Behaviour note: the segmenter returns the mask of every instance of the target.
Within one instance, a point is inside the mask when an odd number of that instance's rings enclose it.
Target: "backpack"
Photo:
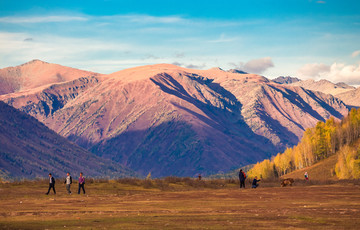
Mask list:
[[[246,175],[244,171],[242,171],[244,178],[245,179],[246,179]]]

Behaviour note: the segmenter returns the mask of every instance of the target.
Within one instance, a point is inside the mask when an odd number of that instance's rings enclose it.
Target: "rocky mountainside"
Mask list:
[[[232,73],[245,74],[249,74],[246,72],[241,70],[235,69],[231,69],[229,70],[228,71],[228,72]]]
[[[346,84],[342,82],[337,83],[333,83],[327,80],[321,80],[317,81],[311,80],[306,80],[302,81],[298,79],[298,81],[286,80],[286,78],[278,77],[272,81],[277,82],[283,84],[290,84],[295,86],[299,86],[309,90],[315,91],[319,91],[326,94],[330,94],[338,98],[346,104],[349,108],[354,107],[360,107],[360,89]],[[295,78],[290,78],[293,79]]]
[[[310,79],[309,80],[299,81],[291,84],[295,86],[300,86],[306,89],[314,91],[318,91],[335,96],[339,94],[347,92],[355,89],[355,87],[347,85],[347,84],[341,82],[339,83],[333,83],[327,80],[321,80],[317,81]]]
[[[165,64],[126,69],[109,75],[79,77],[78,79],[25,91],[0,96],[1,100],[33,116],[61,135],[71,140],[99,156],[119,162],[144,175],[151,172],[153,176],[175,175],[180,176],[191,176],[197,173],[212,174],[261,160],[297,143],[305,128],[314,126],[318,120],[323,120],[332,116],[340,118],[349,112],[343,102],[332,96],[295,86],[275,83],[261,76],[250,74],[224,71],[218,68],[207,70],[193,70]]]
[[[280,84],[290,84],[295,83],[301,81],[301,80],[295,77],[285,76],[287,77],[281,76],[279,77],[278,77],[272,80],[274,82]]]
[[[64,177],[66,172],[70,172],[74,175],[78,175],[79,171],[83,171],[85,175],[93,177],[115,177],[134,176],[134,173],[117,163],[98,157],[93,154],[62,137],[32,117],[0,101],[0,177],[11,178],[26,178],[47,177],[48,172],[52,172],[55,177]]]
[[[343,101],[344,103],[350,107],[353,107],[360,108],[360,87],[343,93],[341,93],[336,95],[336,97],[337,97]]]
[[[15,67],[11,67],[0,69],[0,95],[22,91],[50,84],[64,82],[77,79],[81,77],[94,76],[99,76],[100,74],[95,73],[62,66],[60,65],[47,63],[39,60],[34,60],[19,66]]]

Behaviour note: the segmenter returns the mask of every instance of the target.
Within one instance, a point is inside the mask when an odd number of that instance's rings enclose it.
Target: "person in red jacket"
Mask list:
[[[245,182],[246,176],[245,171],[244,173],[242,169],[240,169],[239,173],[240,187],[241,188],[243,187],[245,190]]]

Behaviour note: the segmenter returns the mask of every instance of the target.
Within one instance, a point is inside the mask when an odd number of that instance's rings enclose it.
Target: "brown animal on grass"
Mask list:
[[[287,179],[283,179],[281,183],[281,187],[284,187],[288,185],[292,186],[293,182],[294,184],[294,179],[292,178],[285,178]]]

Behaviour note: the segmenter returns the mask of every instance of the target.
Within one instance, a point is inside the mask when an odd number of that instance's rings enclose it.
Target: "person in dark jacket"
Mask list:
[[[257,176],[256,175],[252,183],[252,188],[256,188],[260,185],[256,184],[261,180],[257,180]]]
[[[72,182],[72,176],[71,178],[70,173],[67,173],[67,177],[65,179],[64,184],[66,184],[66,188],[69,195],[70,195],[72,194],[70,189]]]
[[[54,176],[53,178],[51,173],[49,173],[49,188],[47,193],[45,194],[48,195],[51,189],[52,188],[54,192],[54,194],[56,194],[55,187],[55,181]]]
[[[84,179],[83,174],[81,171],[79,179],[79,184],[78,193],[79,195],[82,187],[82,189],[84,194],[85,194],[85,190],[84,186],[85,182],[85,177]]]
[[[244,172],[243,172],[241,168],[239,172],[240,187],[241,189],[242,187],[245,188],[245,182],[246,176]]]

